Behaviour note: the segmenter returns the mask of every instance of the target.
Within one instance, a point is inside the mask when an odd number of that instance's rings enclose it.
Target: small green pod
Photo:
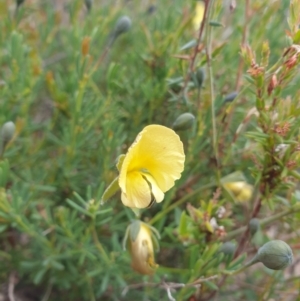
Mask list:
[[[224,97],[224,103],[231,102],[237,97],[238,93],[238,92],[235,91],[230,93]]]
[[[195,71],[195,76],[197,83],[198,88],[201,88],[206,77],[205,69],[203,68],[198,68],[196,72]]]
[[[3,153],[4,150],[6,146],[12,139],[15,132],[15,124],[11,121],[4,123],[0,131],[0,154]]]
[[[223,27],[223,24],[217,21],[211,20],[210,22],[209,20],[209,25],[215,27]]]
[[[285,268],[290,265],[293,261],[293,254],[291,249],[290,246],[283,241],[279,240],[275,240],[268,242],[261,247],[258,251],[257,255],[255,257],[256,261],[259,262],[263,263],[267,268],[274,270],[281,270]]]
[[[114,30],[114,34],[116,37],[124,33],[125,33],[130,30],[132,23],[131,19],[127,16],[123,16],[118,19]]]
[[[191,128],[194,123],[195,119],[195,117],[193,114],[189,113],[184,113],[179,116],[178,117],[173,124],[173,126],[172,126],[175,131],[183,130],[187,130],[187,129]]]
[[[218,253],[224,253],[224,255],[230,255],[228,256],[234,255],[234,254],[236,250],[236,244],[232,242],[228,241],[221,245],[220,249],[219,247]]]
[[[260,228],[260,222],[258,218],[252,218],[249,223],[249,227],[251,235],[253,236]]]
[[[85,0],[85,4],[88,11],[90,11],[92,8],[93,4],[93,0]]]

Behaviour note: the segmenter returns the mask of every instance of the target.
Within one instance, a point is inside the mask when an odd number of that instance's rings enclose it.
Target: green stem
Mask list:
[[[178,268],[168,267],[159,265],[159,271],[163,273],[177,274],[181,274],[182,275],[184,273],[190,273],[190,269],[186,269]]]
[[[217,182],[219,185],[220,181],[220,172],[219,168],[220,164],[219,159],[218,145],[217,136],[216,122],[215,105],[215,99],[214,86],[213,73],[211,61],[212,47],[212,26],[211,26],[207,24],[206,29],[205,41],[206,47],[207,66],[208,68],[208,77],[210,94],[211,102],[211,108],[212,128],[213,134],[212,141],[214,153],[215,158],[217,167]],[[208,7],[209,13],[208,20],[209,20],[212,13],[213,0],[209,2],[209,9]]]
[[[96,230],[95,225],[93,225],[92,230],[92,234],[94,241],[95,245],[100,252],[102,256],[106,263],[110,263],[110,260],[107,254],[99,240]]]
[[[92,286],[91,279],[88,275],[86,275],[86,279],[88,287],[88,292],[90,297],[90,301],[96,301],[96,300],[93,290]]]
[[[283,217],[293,213],[300,212],[300,204],[296,204],[296,205],[282,212],[269,217],[265,218],[260,221],[260,225],[263,226],[265,226]],[[244,226],[236,230],[234,230],[230,232],[222,239],[227,241],[243,233],[247,228],[247,226]]]
[[[177,207],[184,203],[189,199],[200,192],[204,190],[212,187],[216,185],[215,183],[209,183],[211,184],[204,185],[202,186],[190,193],[181,198],[177,201],[154,216],[154,217],[147,223],[151,225],[153,224],[164,216],[171,211]]]

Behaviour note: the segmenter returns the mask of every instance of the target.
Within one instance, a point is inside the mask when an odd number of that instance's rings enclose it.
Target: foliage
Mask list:
[[[0,1],[0,126],[10,121],[15,123],[14,136],[0,146],[0,281],[6,283],[16,274],[14,293],[28,286],[39,296],[36,300],[214,300],[280,300],[297,300],[299,283],[296,265],[283,271],[274,272],[259,265],[246,270],[242,267],[264,243],[272,239],[282,239],[290,245],[295,258],[299,258],[298,228],[300,216],[299,165],[299,108],[300,6],[298,0],[284,1],[253,0],[239,1],[206,0],[203,4],[203,21],[195,32],[193,19],[196,1],[160,1],[145,5],[145,1],[39,1]],[[186,155],[184,172],[173,188],[165,194],[164,201],[140,212],[140,219],[160,233],[160,249],[155,256],[159,267],[153,276],[142,276],[131,269],[130,253],[123,250],[122,243],[128,225],[137,218],[134,212],[122,204],[119,191],[103,204],[101,198],[105,190],[118,174],[116,164],[119,156],[125,153],[139,132],[147,125],[160,124],[171,128],[183,113],[189,113],[187,121],[180,119],[180,127],[175,128],[183,143]],[[247,186],[246,198],[230,188],[238,182]],[[118,21],[121,16],[128,16],[122,32],[115,36]],[[255,233],[248,227],[250,219],[257,219],[260,225]]]

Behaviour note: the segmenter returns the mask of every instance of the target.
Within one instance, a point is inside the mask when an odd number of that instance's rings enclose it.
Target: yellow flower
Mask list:
[[[134,270],[141,274],[150,275],[154,274],[158,266],[155,262],[154,253],[154,243],[158,243],[153,233],[159,237],[158,232],[153,228],[142,222],[135,220],[127,229],[126,234],[124,239],[124,243],[128,245],[131,256],[131,265]]]
[[[159,125],[149,125],[142,130],[138,135],[125,156],[122,163],[117,163],[120,173],[118,182],[122,192],[121,199],[124,205],[133,208],[145,208],[151,206],[155,201],[158,203],[164,199],[164,193],[174,186],[175,180],[179,179],[184,168],[184,163],[185,157],[182,143],[178,135],[172,130],[166,127]]]
[[[240,202],[246,202],[250,200],[252,196],[253,190],[253,186],[244,181],[238,181],[236,182],[231,182],[223,183],[223,187],[232,195],[234,199]]]
[[[195,10],[195,14],[193,18],[193,25],[195,30],[199,30],[201,22],[202,22],[204,15],[205,5],[203,1],[198,1],[196,4]]]

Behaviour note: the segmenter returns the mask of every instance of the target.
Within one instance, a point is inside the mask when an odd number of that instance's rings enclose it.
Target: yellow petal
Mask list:
[[[124,205],[130,207],[140,208],[144,208],[148,207],[151,203],[151,192],[150,187],[147,181],[143,178],[143,174],[139,172],[135,171],[128,173],[126,179],[126,190],[122,189],[121,199]]]
[[[241,191],[236,197],[237,200],[241,202],[246,202],[251,200],[253,192],[253,186],[246,183],[245,184],[245,185]]]
[[[147,180],[151,186],[151,192],[156,202],[158,203],[162,202],[164,198],[164,194],[158,186],[156,182],[153,178],[153,177],[149,175],[143,174],[145,179],[147,179]]]
[[[204,15],[205,6],[204,2],[200,1],[199,0],[196,4],[195,13],[195,15],[193,19],[193,23],[195,30],[199,30],[201,22],[202,22]]]
[[[234,194],[234,196],[238,195],[244,187],[245,183],[244,181],[238,181],[234,182],[228,182],[223,184],[224,188],[228,190],[232,193]]]
[[[234,199],[240,202],[245,202],[250,200],[252,196],[253,190],[253,186],[249,184],[244,181],[238,181],[236,182],[228,182],[223,184],[224,188],[230,193],[233,195]]]
[[[121,199],[124,205],[133,208],[143,208],[148,207],[155,201],[158,203],[162,201],[164,197],[164,194],[157,185],[154,179],[150,175],[137,172],[132,172],[127,175],[126,192],[121,194]]]

